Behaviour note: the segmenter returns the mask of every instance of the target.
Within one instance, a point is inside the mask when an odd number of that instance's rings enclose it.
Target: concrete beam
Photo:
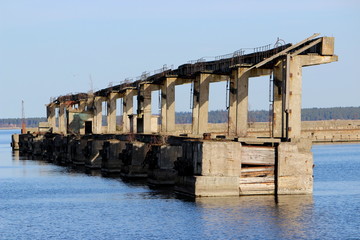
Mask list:
[[[299,55],[295,57],[302,59],[300,61],[302,66],[304,67],[317,65],[322,64],[324,64],[338,61],[338,56],[335,55],[331,56],[310,55]]]

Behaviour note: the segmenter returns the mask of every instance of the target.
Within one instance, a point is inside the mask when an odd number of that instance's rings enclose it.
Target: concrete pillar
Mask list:
[[[54,104],[51,104],[47,105],[47,118],[50,129],[51,127],[55,133],[56,129],[56,125],[55,110],[56,109]]]
[[[210,74],[206,74],[202,73],[198,75],[194,81],[193,94],[193,109],[192,114],[193,118],[192,125],[192,133],[195,134],[202,134],[207,132],[208,130],[208,111],[209,89],[209,85],[210,83],[209,78]]]
[[[123,97],[123,132],[125,133],[129,133],[130,131],[130,122],[129,115],[132,115],[133,113],[133,98],[135,91],[136,90],[130,89],[126,89],[125,93]]]
[[[288,58],[289,63],[288,84],[288,88],[287,92],[288,96],[288,104],[287,108],[288,116],[288,138],[297,138],[301,137],[301,117],[302,95],[302,67],[301,56],[296,56],[294,57]]]
[[[291,142],[281,142],[277,148],[277,160],[276,189],[276,194],[311,194],[313,190],[313,157],[311,151],[312,142],[311,139],[292,139]]]
[[[87,100],[80,100],[79,103],[79,109],[81,112],[85,111],[85,107],[86,107]]]
[[[102,106],[103,98],[101,97],[95,97],[94,102],[94,112],[93,129],[93,133],[97,134],[101,134],[102,132]]]
[[[115,133],[116,131],[116,100],[118,97],[118,93],[110,93],[108,97],[108,108],[107,115],[108,129],[108,133]]]
[[[283,112],[283,101],[284,93],[283,95],[284,87],[284,73],[286,66],[286,60],[285,59],[281,60],[280,60],[273,70],[274,71],[273,88],[273,108],[272,131],[272,137],[278,138],[285,137],[284,130],[284,124],[285,120]]]
[[[152,115],[151,104],[151,93],[152,87],[151,89],[151,84],[144,84],[142,85],[143,89],[143,107],[142,111],[143,115],[143,133],[151,133],[151,119]]]
[[[237,84],[237,97],[236,118],[236,132],[237,136],[242,137],[246,137],[247,133],[248,123],[248,88],[250,72],[245,68],[238,68],[236,71],[235,76]]]
[[[231,75],[230,80],[229,100],[228,119],[228,135],[232,136],[236,135],[236,116],[237,96],[237,85],[236,76],[237,72],[238,71],[234,70]]]
[[[59,112],[59,132],[63,134],[67,134],[66,111],[66,104],[64,103],[60,103]]]
[[[176,78],[165,78],[164,83],[161,87],[161,132],[171,132],[175,131],[175,86]]]
[[[274,116],[273,123],[273,137],[292,138],[296,138],[301,136],[301,116],[302,94],[302,56],[297,56],[291,57],[288,54],[287,57],[281,60],[278,65],[274,69],[274,99],[273,112]]]

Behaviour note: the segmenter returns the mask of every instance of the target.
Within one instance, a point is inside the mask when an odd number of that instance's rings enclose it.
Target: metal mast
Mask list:
[[[26,128],[25,117],[24,102],[22,99],[22,124],[21,133],[24,134],[26,133]]]

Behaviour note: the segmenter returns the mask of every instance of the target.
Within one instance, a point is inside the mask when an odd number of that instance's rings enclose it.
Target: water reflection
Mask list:
[[[12,151],[12,157],[13,161],[19,161],[20,159],[20,155],[19,151]]]
[[[278,238],[305,238],[311,221],[311,217],[313,209],[313,199],[311,195],[295,195],[291,196],[279,196],[276,198],[273,196],[246,196],[231,198],[202,198],[196,199],[196,204],[201,207],[202,217],[205,223],[203,226],[204,235],[211,236],[221,229],[227,226],[229,235],[233,236],[234,231],[244,233],[241,237],[262,238],[266,237],[269,232],[274,236],[274,232]],[[256,226],[263,226],[260,229]]]

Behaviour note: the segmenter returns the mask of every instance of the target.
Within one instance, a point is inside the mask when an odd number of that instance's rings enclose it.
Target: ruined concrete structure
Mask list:
[[[97,168],[127,177],[147,177],[151,184],[174,184],[176,191],[193,196],[235,196],[253,194],[304,194],[312,192],[313,176],[313,162],[311,150],[311,139],[302,135],[301,124],[302,67],[334,62],[338,59],[334,52],[334,38],[314,35],[296,44],[289,44],[261,47],[248,54],[241,50],[219,57],[213,61],[200,60],[180,66],[176,69],[164,69],[153,75],[143,74],[141,79],[106,88],[96,92],[61,96],[47,105],[47,112],[49,132],[39,136],[20,135],[20,147],[22,151],[45,155],[48,159],[65,164],[85,165],[89,168]],[[272,75],[272,115],[266,132],[252,131],[248,121],[248,104],[249,82],[254,77]],[[209,86],[211,82],[228,81],[228,124],[208,124]],[[188,83],[192,85],[192,124],[175,124],[175,86]],[[159,99],[152,99],[152,91],[160,90],[161,116],[152,116],[151,102]],[[122,111],[119,117],[115,115],[120,103]],[[138,111],[134,115],[134,106]],[[106,111],[106,119],[102,118]]]

